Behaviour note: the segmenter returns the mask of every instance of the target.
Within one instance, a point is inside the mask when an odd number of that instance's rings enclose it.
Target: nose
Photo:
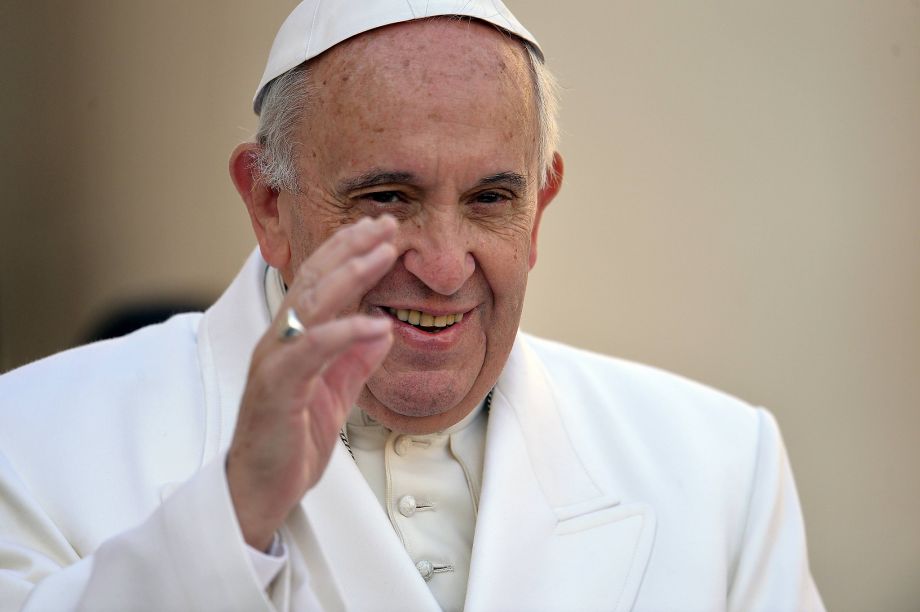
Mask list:
[[[469,238],[464,230],[462,220],[447,212],[426,215],[422,218],[406,220],[401,226],[398,239],[403,250],[403,263],[406,269],[431,289],[439,294],[447,296],[452,295],[458,291],[474,272],[476,264],[470,249]]]

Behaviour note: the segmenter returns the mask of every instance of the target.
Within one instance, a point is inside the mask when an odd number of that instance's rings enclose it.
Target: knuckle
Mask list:
[[[284,350],[286,346],[282,345],[266,355],[259,365],[259,369],[265,378],[271,378],[279,375],[283,370],[286,364],[288,352]]]
[[[300,339],[301,344],[300,348],[301,352],[305,352],[317,355],[322,353],[325,345],[323,329],[321,328],[309,328]]]
[[[349,251],[353,251],[357,249],[361,246],[362,238],[361,233],[357,225],[351,225],[341,232],[340,235],[343,246]]]
[[[355,277],[359,277],[363,275],[366,270],[366,266],[362,260],[356,258],[348,261],[345,265],[345,272],[350,276]]]
[[[261,370],[264,366],[264,362],[272,356],[274,348],[278,341],[276,329],[272,324],[259,341],[254,349],[251,360],[249,370],[251,375],[255,374]]]
[[[300,266],[297,276],[297,280],[303,285],[308,287],[314,285],[319,277],[319,273],[307,262],[306,262]]]
[[[311,288],[302,292],[298,300],[299,311],[306,313],[308,318],[314,315],[318,312],[320,306],[318,293],[315,288]]]
[[[277,360],[273,352],[263,356],[259,361],[252,364],[249,375],[247,385],[250,391],[259,394],[265,390],[270,384],[271,376],[278,371],[277,364]]]

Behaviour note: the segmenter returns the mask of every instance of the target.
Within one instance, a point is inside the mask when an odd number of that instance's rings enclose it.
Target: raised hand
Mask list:
[[[277,319],[258,343],[254,351],[226,467],[231,497],[246,542],[259,550],[265,550],[289,512],[321,477],[338,437],[338,433],[368,377],[379,367],[393,343],[392,330],[389,318],[339,314],[354,304],[389,271],[398,256],[393,242],[397,222],[386,215],[375,220],[365,219],[340,231],[318,248],[301,266],[276,316],[283,321],[289,308],[293,308],[305,328],[304,334],[283,342],[279,331],[282,323]]]

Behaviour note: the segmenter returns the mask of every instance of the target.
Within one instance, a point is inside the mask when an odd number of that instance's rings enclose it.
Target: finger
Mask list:
[[[380,367],[387,355],[392,345],[392,335],[379,339],[363,341],[354,345],[329,364],[323,376],[331,390],[343,399],[354,402],[364,385],[372,374]]]
[[[340,230],[322,244],[298,269],[293,284],[311,285],[318,279],[341,266],[350,258],[368,253],[382,243],[392,241],[396,233],[397,223],[391,215],[383,215],[375,219],[365,218]]]
[[[284,345],[267,366],[273,369],[276,377],[282,381],[278,384],[306,383],[322,371],[326,364],[357,343],[385,339],[391,336],[393,323],[387,318],[356,315],[308,327],[303,335]]]
[[[349,259],[342,265],[325,275],[312,285],[289,289],[289,300],[292,306],[301,316],[301,320],[308,325],[329,320],[358,301],[366,293],[390,270],[397,258],[397,252],[394,244],[383,242],[366,254]]]

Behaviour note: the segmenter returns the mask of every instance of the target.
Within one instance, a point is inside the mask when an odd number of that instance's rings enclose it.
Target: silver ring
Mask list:
[[[305,327],[298,317],[294,308],[288,308],[283,319],[283,326],[280,330],[279,335],[280,340],[284,342],[293,340],[305,333]]]

